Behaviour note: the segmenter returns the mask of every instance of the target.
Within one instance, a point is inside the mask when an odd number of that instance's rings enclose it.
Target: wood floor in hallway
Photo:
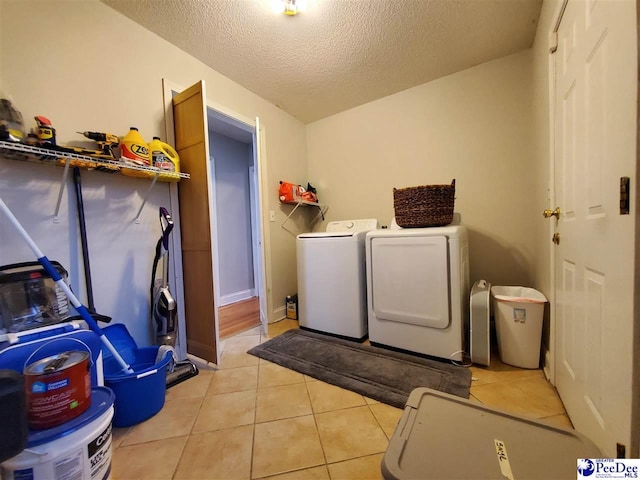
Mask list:
[[[219,328],[219,337],[223,339],[239,332],[247,330],[260,324],[260,309],[258,296],[252,298],[220,307],[218,310]]]

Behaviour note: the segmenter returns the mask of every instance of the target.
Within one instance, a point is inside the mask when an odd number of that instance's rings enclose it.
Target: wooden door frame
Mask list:
[[[255,139],[255,125],[247,123],[247,120],[241,120],[238,114],[230,115],[217,108],[211,107],[207,101],[207,115],[211,114],[216,115],[217,120],[221,121],[234,128],[243,130],[251,134],[252,140],[252,148],[251,157],[255,164],[259,160],[255,154],[257,147]],[[251,226],[251,234],[252,252],[262,255],[262,253],[253,242],[258,242],[260,238],[260,232],[255,223],[257,220],[254,216],[257,212],[253,213],[260,191],[260,186],[256,183],[258,191],[254,192],[254,185],[251,178],[249,182],[250,204],[250,209],[249,213]],[[218,246],[220,233],[218,228],[217,209],[215,209],[212,215],[212,220],[214,233],[216,240],[214,247],[214,270],[216,278],[220,279],[219,260]],[[210,157],[209,161],[212,162],[212,190],[214,201],[217,197],[217,180],[215,172],[216,158],[210,148]],[[220,301],[220,286],[221,282],[216,282],[214,287],[216,294],[216,301],[219,307],[223,306]],[[252,258],[252,269],[255,281],[257,262],[264,263],[264,258]],[[247,129],[228,121],[223,117],[227,117],[236,122],[245,125]],[[254,284],[254,291],[257,291],[256,296],[260,297],[260,292],[257,288],[259,283]],[[259,166],[254,164],[256,177]]]
[[[170,203],[172,218],[174,222],[174,231],[170,238],[170,270],[173,274],[169,281],[173,280],[175,287],[174,297],[177,303],[178,315],[178,332],[175,350],[179,360],[187,359],[186,320],[184,302],[184,284],[183,277],[181,232],[180,223],[178,188],[177,183],[169,183]],[[163,95],[166,142],[175,147],[174,120],[172,98],[172,91],[180,92],[186,89],[163,78]]]
[[[557,32],[568,0],[562,0],[557,5],[552,17],[552,27],[547,36],[550,40],[548,57],[549,119],[549,175],[548,179],[549,189],[549,203],[548,208],[554,209],[556,204],[555,183],[555,168],[556,164],[555,151],[555,135],[556,119],[555,115],[556,105],[555,96],[556,92],[555,71],[556,58],[555,53],[558,45],[554,45],[553,37],[557,38]],[[555,385],[556,377],[556,314],[555,291],[556,286],[555,277],[555,265],[554,250],[550,249],[549,261],[550,277],[549,303],[550,307],[549,328],[549,342],[548,349],[545,353],[544,364],[544,373],[551,383]],[[548,222],[548,239],[552,237],[555,230],[553,222]]]
[[[631,432],[630,458],[640,458],[640,355],[640,285],[638,280],[640,276],[640,240],[640,201],[637,187],[640,183],[640,105],[640,73],[637,80],[637,92],[638,98],[636,110],[636,178],[631,181],[636,181],[636,195],[635,204],[629,207],[635,210],[634,214],[636,218],[635,227],[635,244],[634,293],[633,322],[634,326],[633,339],[633,363],[635,367],[633,373],[632,393]],[[636,44],[639,66],[640,64],[640,0],[636,0]]]
[[[272,307],[273,303],[272,294],[270,287],[271,283],[271,266],[270,225],[269,212],[267,206],[269,205],[268,198],[269,187],[268,183],[266,141],[266,128],[257,115],[255,121],[254,143],[255,147],[254,156],[257,176],[256,181],[258,189],[257,194],[257,203],[259,218],[258,232],[261,243],[260,253],[262,257],[262,266],[259,291],[260,303],[260,319],[265,332],[268,324],[275,321]]]
[[[256,198],[259,221],[257,228],[257,238],[261,243],[261,248],[256,248],[260,255],[261,271],[260,285],[255,285],[258,289],[257,295],[261,300],[264,296],[264,303],[267,307],[264,312],[264,316],[261,308],[260,314],[261,323],[265,329],[267,324],[271,321],[269,313],[271,304],[270,291],[267,287],[270,283],[270,258],[269,225],[267,217],[267,211],[263,208],[265,204],[265,195],[268,190],[265,186],[267,166],[266,154],[261,136],[265,134],[264,127],[259,121],[257,117],[253,120],[207,99],[207,111],[210,109],[237,122],[248,126],[253,129],[253,154],[257,187]],[[216,292],[219,297],[219,286],[215,286]],[[252,221],[252,231],[255,226]],[[216,247],[216,259],[217,257],[217,245]],[[252,211],[255,206],[251,205]],[[250,189],[254,188],[250,184]]]
[[[252,253],[254,257],[252,264],[253,268],[254,288],[257,297],[261,296],[260,284],[262,281],[258,262],[254,259],[261,254],[259,246],[260,242],[260,230],[257,224],[259,220],[259,207],[258,194],[259,194],[257,169],[256,165],[251,165],[248,172],[249,178],[250,213],[251,221]],[[252,157],[255,158],[255,152],[252,152]],[[255,140],[253,144],[255,148]]]

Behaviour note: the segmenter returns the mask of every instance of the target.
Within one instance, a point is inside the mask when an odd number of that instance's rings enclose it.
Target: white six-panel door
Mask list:
[[[634,253],[634,211],[629,215],[620,214],[620,179],[625,176],[635,180],[636,118],[636,54],[635,41],[636,16],[634,0],[569,0],[558,30],[558,49],[555,55],[555,195],[560,214],[555,230],[560,242],[554,246],[556,319],[556,385],[574,426],[593,440],[607,456],[616,456],[616,444],[623,444],[629,452],[631,426]],[[633,207],[634,189],[630,194]]]

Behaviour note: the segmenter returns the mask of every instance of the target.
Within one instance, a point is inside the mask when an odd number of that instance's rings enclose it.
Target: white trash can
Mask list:
[[[540,292],[532,288],[513,286],[492,286],[491,292],[495,302],[495,321],[500,358],[505,363],[517,367],[534,369],[539,367],[544,305],[547,301],[546,297]]]

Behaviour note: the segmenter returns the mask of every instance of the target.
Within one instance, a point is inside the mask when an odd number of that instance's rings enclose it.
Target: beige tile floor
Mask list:
[[[291,328],[298,328],[297,321],[283,320],[269,326],[269,332],[264,335],[258,327],[223,341],[221,363],[219,370],[201,370],[199,375],[167,390],[165,407],[154,417],[143,423],[127,429],[113,429],[113,475],[114,480],[165,479],[260,479],[298,480],[381,479],[380,464],[402,410],[383,404],[350,391],[336,387],[247,354],[248,349]],[[555,389],[545,379],[541,370],[521,370],[493,360],[490,368],[472,368],[471,400],[549,422],[557,426],[572,427]]]

